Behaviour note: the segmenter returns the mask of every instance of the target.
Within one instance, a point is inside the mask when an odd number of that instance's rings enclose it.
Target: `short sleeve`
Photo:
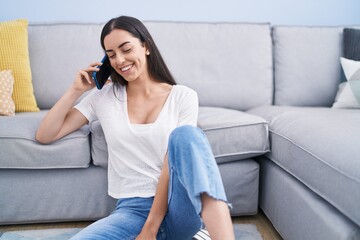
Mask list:
[[[82,113],[89,122],[90,123],[95,120],[97,119],[95,112],[95,105],[94,98],[96,98],[96,92],[93,90],[86,96],[76,105],[73,107]]]
[[[188,89],[184,95],[182,101],[181,101],[179,118],[177,127],[178,126],[187,125],[197,126],[198,113],[199,109],[199,105],[197,93],[193,90],[192,89]]]

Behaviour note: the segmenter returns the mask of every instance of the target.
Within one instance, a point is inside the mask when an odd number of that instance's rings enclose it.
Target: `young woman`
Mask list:
[[[164,62],[151,36],[144,25],[138,19],[122,16],[110,20],[104,27],[101,34],[101,44],[110,61],[111,67],[111,82],[100,90],[93,90],[77,105],[73,107],[81,95],[95,86],[91,76],[94,71],[98,71],[99,62],[93,63],[87,68],[78,72],[72,85],[44,118],[35,136],[39,142],[49,143],[59,139],[86,124],[98,119],[103,129],[108,146],[108,194],[119,200],[111,215],[92,224],[77,234],[73,239],[121,239],[152,240],[156,239],[183,240],[190,239],[197,233],[204,223],[212,239],[232,240],[234,236],[229,210],[220,175],[209,144],[203,132],[197,128],[198,102],[197,94],[188,87],[177,85]]]

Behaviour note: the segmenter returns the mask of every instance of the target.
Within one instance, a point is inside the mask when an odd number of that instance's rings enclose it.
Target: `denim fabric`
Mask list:
[[[200,193],[206,193],[213,198],[226,201],[226,197],[221,177],[209,143],[204,133],[201,129],[190,126],[182,126],[173,131],[170,136],[168,149],[169,163],[169,167],[171,175],[170,182],[170,186],[172,186],[172,181],[177,179],[186,190],[187,193],[197,214],[201,214],[201,204]],[[170,187],[169,195],[170,201],[172,197],[172,190]],[[173,189],[174,193],[177,189]]]
[[[202,131],[198,128],[190,126],[182,126],[174,130],[170,136],[168,148],[169,166],[169,173],[170,177],[169,186],[168,210],[158,232],[157,240],[182,240],[191,239],[199,231],[202,226],[200,215],[202,207],[200,195],[206,193],[216,199],[227,202],[220,174],[208,141]],[[94,223],[83,230],[73,237],[72,240],[83,239],[94,239],[98,240],[113,239],[130,240],[135,239],[140,232],[147,218],[153,202],[153,197],[149,198],[141,198],[136,197],[132,198],[119,199],[116,208],[109,216]]]
[[[92,224],[81,231],[71,239],[73,240],[77,239],[86,240],[106,240],[118,239],[120,240],[135,239],[140,232],[146,220],[151,207],[152,206],[153,198],[128,198],[126,199],[119,199],[117,203],[116,208],[109,216],[98,221]]]

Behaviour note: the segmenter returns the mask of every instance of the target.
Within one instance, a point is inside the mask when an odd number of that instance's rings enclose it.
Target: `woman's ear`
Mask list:
[[[145,53],[146,55],[150,55],[150,52],[148,47],[146,43],[144,41],[143,46],[145,49]]]

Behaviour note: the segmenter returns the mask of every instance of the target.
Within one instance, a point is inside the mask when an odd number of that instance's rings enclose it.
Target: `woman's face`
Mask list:
[[[110,60],[111,65],[115,70],[119,74],[126,80],[130,82],[140,78],[149,78],[148,72],[146,54],[147,54],[147,50],[145,46],[139,39],[134,37],[127,31],[118,29],[114,29],[104,38],[104,42],[105,50]]]

